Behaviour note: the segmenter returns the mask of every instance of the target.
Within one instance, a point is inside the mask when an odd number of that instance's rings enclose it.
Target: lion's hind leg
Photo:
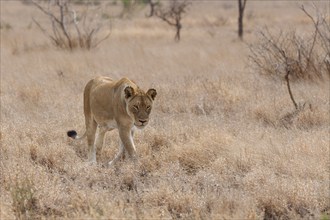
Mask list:
[[[107,131],[111,131],[113,129],[110,129],[106,126],[100,126],[99,124],[98,129],[98,130],[95,142],[96,153],[97,157],[100,157],[102,149],[103,148],[105,135]]]
[[[95,141],[95,137],[97,126],[97,122],[96,124],[95,120],[91,120],[89,124],[88,122],[88,126],[86,126],[87,137],[88,149],[88,161],[92,163],[96,163],[96,152],[94,143]]]

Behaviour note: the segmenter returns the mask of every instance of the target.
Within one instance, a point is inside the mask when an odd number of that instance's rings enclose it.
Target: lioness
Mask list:
[[[80,137],[77,136],[77,132],[73,130],[67,132],[68,136],[74,139],[80,139],[87,136],[88,147],[89,149],[88,158],[91,163],[96,163],[96,150],[99,154],[103,145],[105,133],[116,128],[119,130],[120,142],[120,147],[118,153],[113,160],[109,162],[109,165],[113,165],[123,154],[125,150],[131,158],[136,158],[136,149],[133,141],[133,137],[135,128],[143,129],[148,124],[153,102],[157,94],[156,89],[149,89],[146,93],[142,90],[134,83],[127,78],[123,78],[118,81],[115,81],[107,77],[97,77],[88,82],[84,90],[84,110],[86,130],[84,134]],[[98,126],[98,134],[95,141],[95,135]]]

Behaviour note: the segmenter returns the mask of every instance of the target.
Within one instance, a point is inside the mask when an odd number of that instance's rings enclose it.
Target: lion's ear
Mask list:
[[[149,89],[146,94],[150,96],[152,99],[153,100],[154,100],[157,94],[156,90],[154,89]]]
[[[134,90],[131,86],[127,86],[124,90],[125,94],[125,98],[127,99],[133,96],[134,92]]]

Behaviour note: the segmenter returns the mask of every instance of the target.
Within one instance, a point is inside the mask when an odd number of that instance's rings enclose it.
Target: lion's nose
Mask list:
[[[139,123],[140,122],[143,124],[147,122],[147,120],[139,119]]]

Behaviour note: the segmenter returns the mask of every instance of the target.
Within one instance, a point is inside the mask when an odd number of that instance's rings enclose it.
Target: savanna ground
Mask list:
[[[1,219],[25,218],[106,219],[164,219],[175,218],[198,219],[293,219],[302,218],[329,219],[330,206],[329,197],[329,77],[317,82],[301,81],[292,83],[292,89],[297,101],[311,105],[290,121],[287,117],[294,108],[287,92],[285,82],[260,75],[250,68],[248,43],[257,43],[256,31],[266,26],[273,31],[294,29],[303,34],[309,34],[311,22],[298,7],[303,3],[310,10],[310,2],[279,1],[248,1],[246,8],[244,42],[237,39],[237,1],[194,1],[183,20],[182,38],[180,42],[174,42],[174,30],[165,23],[156,18],[145,18],[148,8],[142,9],[129,18],[113,18],[112,34],[109,39],[90,51],[77,49],[72,52],[55,48],[32,21],[32,17],[46,19],[34,6],[23,4],[19,1],[1,1],[1,148],[0,199]],[[135,165],[126,160],[119,162],[113,169],[103,166],[112,159],[118,150],[118,135],[116,131],[107,134],[99,164],[95,166],[86,165],[87,157],[87,140],[73,142],[66,137],[66,130],[75,129],[80,133],[84,131],[84,124],[82,95],[84,86],[89,79],[102,74],[117,79],[125,76],[137,82],[143,89],[156,88],[158,93],[154,106],[150,123],[146,129],[138,132],[134,138],[138,153],[139,163]],[[328,2],[318,2],[323,10],[330,7]],[[109,14],[114,13],[117,6],[109,5]]]

